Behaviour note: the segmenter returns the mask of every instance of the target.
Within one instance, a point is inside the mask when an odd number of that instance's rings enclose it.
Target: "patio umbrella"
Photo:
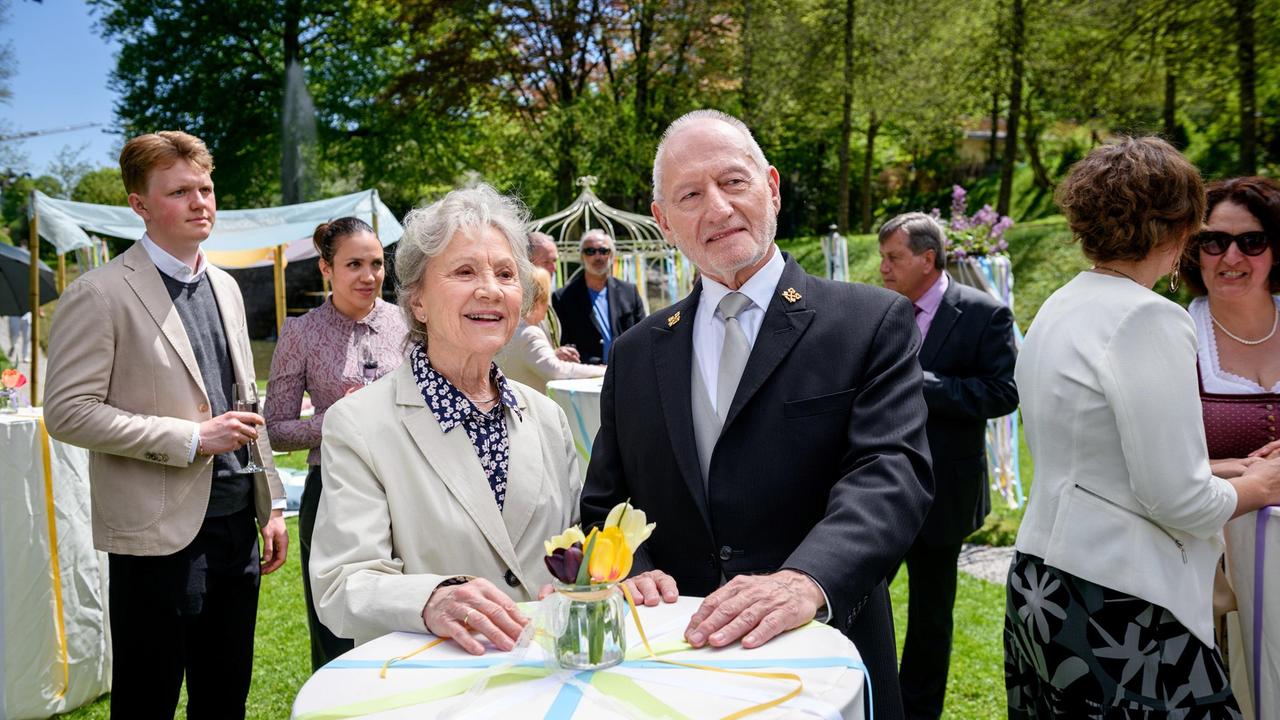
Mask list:
[[[22,315],[30,310],[30,274],[29,253],[26,249],[0,244],[0,316],[9,316]],[[44,263],[40,261],[40,304],[56,300],[58,296],[53,271]]]

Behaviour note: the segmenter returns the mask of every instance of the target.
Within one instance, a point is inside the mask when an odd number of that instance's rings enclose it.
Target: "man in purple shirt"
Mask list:
[[[906,717],[938,719],[942,713],[950,656],[958,557],[963,539],[982,526],[990,507],[985,449],[986,419],[1003,416],[1015,410],[1018,400],[1014,376],[1016,351],[1011,310],[987,293],[953,281],[947,274],[943,229],[932,217],[919,212],[900,215],[882,225],[879,236],[883,286],[902,294],[913,303],[917,326],[923,339],[918,356],[924,379],[923,388],[929,415],[926,427],[935,477],[935,497],[923,527],[905,559],[910,584],[907,632],[899,668]]]

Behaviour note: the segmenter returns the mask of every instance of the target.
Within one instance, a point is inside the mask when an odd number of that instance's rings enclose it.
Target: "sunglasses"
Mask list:
[[[581,249],[582,254],[586,256],[591,256],[602,255],[606,256],[612,254],[612,248],[603,248],[589,247]]]
[[[1224,254],[1228,249],[1231,243],[1235,242],[1241,253],[1247,256],[1258,256],[1267,250],[1271,245],[1270,239],[1265,232],[1255,231],[1234,235],[1219,231],[1202,231],[1196,235],[1196,240],[1201,250],[1209,255],[1215,256]]]

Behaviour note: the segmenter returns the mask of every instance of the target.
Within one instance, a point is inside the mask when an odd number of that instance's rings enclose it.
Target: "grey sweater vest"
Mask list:
[[[174,279],[161,272],[161,276],[181,320],[193,349],[209,401],[211,416],[216,417],[232,409],[234,374],[220,312],[206,272],[195,282],[188,284]],[[232,514],[250,506],[252,497],[252,476],[239,472],[247,461],[247,450],[243,448],[235,452],[216,455],[213,459],[213,479],[206,517],[218,517]]]

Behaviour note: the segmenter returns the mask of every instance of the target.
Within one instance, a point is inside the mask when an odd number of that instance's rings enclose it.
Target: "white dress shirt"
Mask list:
[[[711,407],[716,411],[719,363],[724,340],[726,319],[718,309],[720,301],[733,290],[703,274],[702,279],[703,287],[695,317],[693,336],[694,355],[697,359],[704,383],[710,397]],[[749,344],[753,347],[764,318],[766,310],[781,278],[785,265],[782,255],[775,245],[770,248],[771,258],[738,290],[751,300],[751,304],[737,316]]]

